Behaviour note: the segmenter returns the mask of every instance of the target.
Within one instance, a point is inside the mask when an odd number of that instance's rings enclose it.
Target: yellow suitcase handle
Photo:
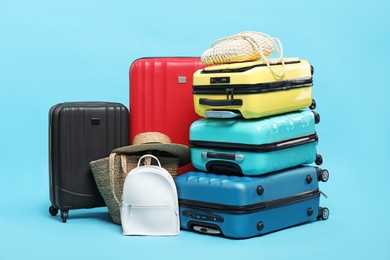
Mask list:
[[[242,106],[243,104],[243,100],[241,99],[234,99],[216,100],[204,98],[200,98],[199,100],[199,104],[201,105],[214,106],[212,107],[225,106]]]

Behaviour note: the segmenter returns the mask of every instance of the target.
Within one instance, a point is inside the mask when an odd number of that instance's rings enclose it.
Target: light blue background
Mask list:
[[[30,257],[34,259],[115,259],[121,258],[192,259],[339,259],[390,259],[389,160],[390,133],[388,64],[390,40],[388,12],[390,6],[386,0],[358,1],[289,1],[285,0],[197,1],[89,1],[23,1],[0,1],[0,154],[0,259],[20,259]],[[58,102],[95,100],[120,102],[128,106],[128,68],[135,59],[146,56],[199,56],[216,39],[246,30],[261,31],[280,38],[284,46],[285,56],[297,56],[311,61],[315,68],[313,93],[318,105],[317,110],[321,115],[321,123],[317,128],[320,139],[318,150],[324,157],[324,167],[329,169],[331,177],[328,183],[321,183],[321,188],[330,198],[322,198],[322,205],[331,208],[329,221],[317,222],[246,240],[232,240],[182,231],[178,237],[123,237],[120,226],[111,224],[106,209],[72,211],[66,225],[48,214],[49,201],[48,178],[48,109]]]

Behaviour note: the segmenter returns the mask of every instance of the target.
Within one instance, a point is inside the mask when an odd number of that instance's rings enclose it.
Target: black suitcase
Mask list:
[[[125,106],[119,103],[103,102],[67,102],[54,105],[49,112],[49,171],[50,193],[51,205],[49,209],[50,214],[55,217],[60,209],[62,222],[66,222],[69,210],[87,208],[92,208],[105,206],[104,201],[99,192],[89,165],[90,161],[96,160],[108,156],[112,150],[118,147],[129,145],[129,111]]]

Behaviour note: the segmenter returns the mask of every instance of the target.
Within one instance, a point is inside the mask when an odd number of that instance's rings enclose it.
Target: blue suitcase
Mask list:
[[[270,117],[258,119],[215,119],[207,118],[198,120],[193,123],[190,128],[190,136],[191,160],[194,167],[202,171],[217,173],[241,175],[258,175],[276,171],[304,164],[309,164],[314,162],[318,165],[322,164],[322,158],[316,151],[316,147],[318,139],[315,129],[315,123],[319,123],[319,115],[308,109],[291,113]]]
[[[328,171],[312,166],[301,166],[295,168],[255,177],[245,176],[224,175],[200,172],[191,172],[178,176],[175,180],[179,197],[180,219],[181,228],[202,233],[220,235],[231,238],[247,238],[264,234],[318,219],[327,219],[330,211],[326,208],[319,207],[320,195],[318,180],[327,181],[329,175]]]

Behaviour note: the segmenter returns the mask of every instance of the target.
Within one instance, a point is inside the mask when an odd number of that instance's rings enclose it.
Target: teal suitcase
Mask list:
[[[304,164],[309,164],[314,162],[318,165],[322,164],[322,157],[317,153],[316,149],[318,138],[315,128],[315,124],[319,122],[319,115],[315,112],[307,109],[296,112],[258,119],[215,119],[207,118],[198,120],[193,123],[190,128],[190,136],[191,160],[194,167],[202,171],[227,174],[242,175],[258,175],[276,171]]]

